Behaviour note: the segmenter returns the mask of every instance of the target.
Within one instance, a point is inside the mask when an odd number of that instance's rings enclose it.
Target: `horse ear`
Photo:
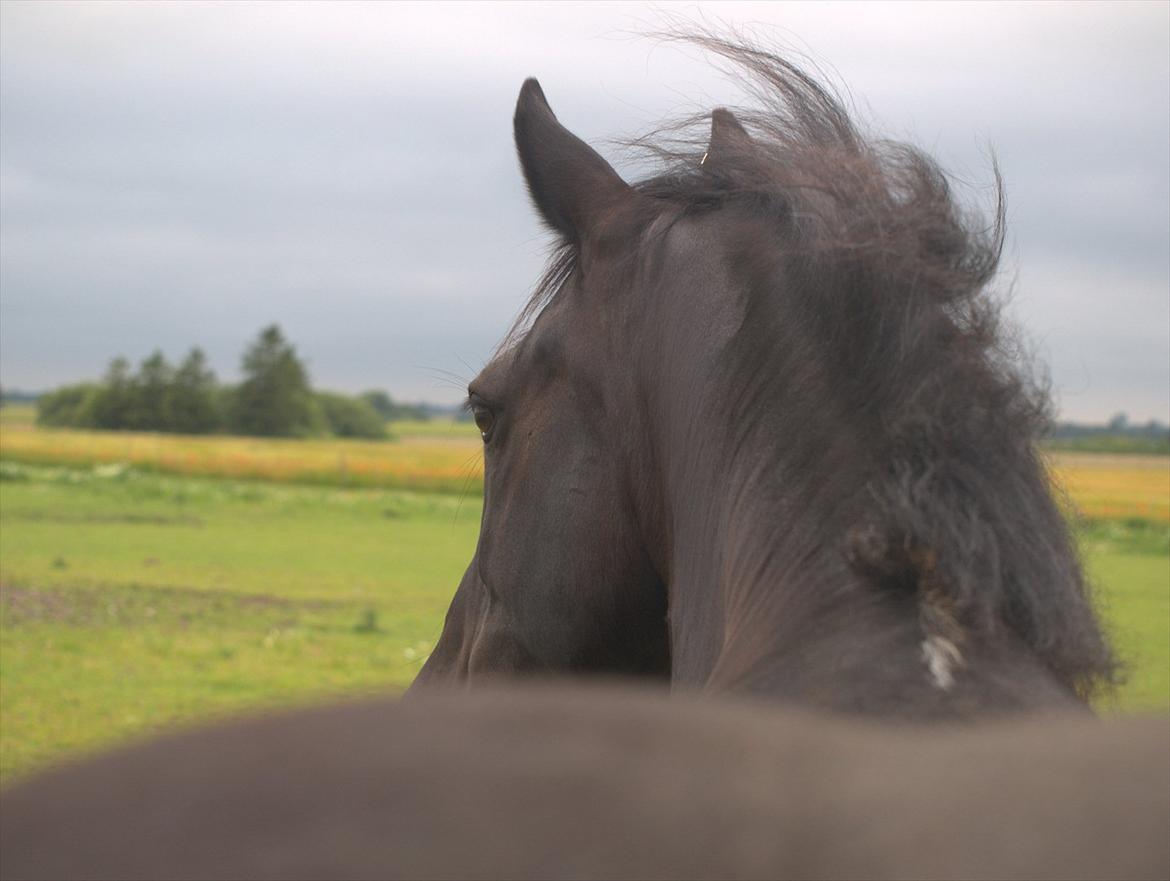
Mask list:
[[[552,111],[537,80],[530,77],[522,86],[515,110],[514,131],[517,149],[531,198],[544,221],[553,229],[573,242],[580,242],[606,207],[619,201],[632,190],[596,151],[561,125]]]
[[[754,143],[751,137],[731,111],[724,108],[717,108],[712,112],[711,123],[711,134],[708,148],[703,160],[704,169],[717,173],[734,154],[746,152]]]

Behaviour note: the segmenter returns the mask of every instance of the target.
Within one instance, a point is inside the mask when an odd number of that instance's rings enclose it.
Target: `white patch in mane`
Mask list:
[[[953,669],[962,666],[963,660],[961,653],[955,644],[946,638],[936,635],[930,635],[922,642],[922,649],[923,659],[937,687],[944,690],[949,689],[954,682]]]

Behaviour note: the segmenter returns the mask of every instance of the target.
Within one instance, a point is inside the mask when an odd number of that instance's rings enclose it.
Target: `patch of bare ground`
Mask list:
[[[318,611],[345,605],[341,603],[318,600],[292,600],[265,594],[242,594],[189,588],[157,587],[136,585],[111,589],[96,587],[32,587],[3,582],[0,586],[0,616],[6,627],[45,623],[84,626],[113,623],[121,625],[141,623],[157,623],[162,619],[174,619],[181,625],[204,615],[271,610],[289,614],[301,611]]]
[[[32,511],[22,512],[7,513],[8,518],[36,522],[47,522],[73,524],[120,524],[143,525],[166,525],[200,527],[204,526],[204,521],[197,517],[186,515],[173,516],[135,513],[130,512],[105,514],[89,513]]]

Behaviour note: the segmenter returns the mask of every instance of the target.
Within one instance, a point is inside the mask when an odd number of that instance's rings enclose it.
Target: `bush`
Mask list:
[[[327,425],[329,432],[339,437],[383,439],[388,437],[384,421],[380,414],[364,400],[330,392],[316,392],[315,398]]]
[[[424,421],[429,419],[429,415],[424,408],[407,404],[401,404],[394,401],[389,394],[382,390],[371,390],[360,395],[360,399],[375,410],[385,421],[411,420]]]
[[[82,383],[63,387],[54,391],[41,395],[37,402],[37,424],[46,427],[87,428],[96,426],[94,419],[94,404],[101,391],[101,387],[93,383]]]

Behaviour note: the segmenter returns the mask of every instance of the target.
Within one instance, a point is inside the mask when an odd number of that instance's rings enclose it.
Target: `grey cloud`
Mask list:
[[[264,323],[279,320],[309,359],[318,384],[348,389],[383,385],[399,396],[452,400],[458,392],[435,379],[443,370],[467,376],[489,355],[539,272],[545,239],[527,204],[511,147],[511,102],[524,75],[539,74],[561,118],[591,141],[634,132],[675,110],[701,102],[734,104],[743,96],[693,55],[623,36],[654,16],[649,6],[323,6],[43,5],[8,3],[0,29],[0,377],[6,386],[39,388],[96,374],[118,352],[139,359],[157,344],[177,358],[191,344],[204,345],[220,373],[231,378],[243,343]],[[941,7],[725,4],[705,9],[710,17],[771,22],[801,36],[818,59],[834,62],[861,109],[894,136],[906,135],[978,185],[991,179],[984,146],[994,144],[1006,176],[1019,284],[1014,308],[1052,361],[1054,380],[1069,415],[1101,418],[1122,405],[1136,418],[1167,417],[1170,334],[1165,321],[1170,283],[1170,77],[1163,38],[1170,19],[1165,7]],[[634,165],[602,143],[603,151],[628,172]]]

